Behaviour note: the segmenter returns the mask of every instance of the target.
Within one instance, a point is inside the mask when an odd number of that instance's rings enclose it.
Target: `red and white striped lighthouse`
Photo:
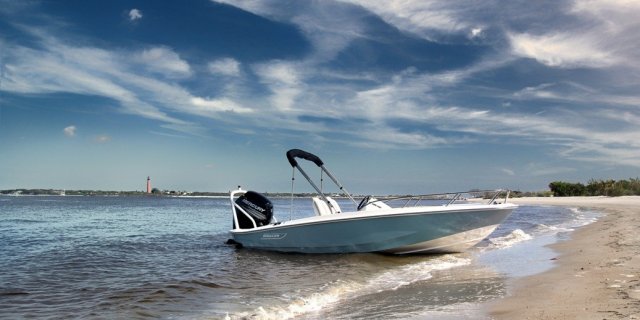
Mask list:
[[[146,191],[149,195],[151,192],[151,181],[149,175],[147,179]]]

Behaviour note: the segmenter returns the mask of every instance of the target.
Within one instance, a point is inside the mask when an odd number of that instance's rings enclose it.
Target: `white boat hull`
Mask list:
[[[452,253],[463,252],[474,246],[492,233],[498,226],[498,224],[494,225],[483,227],[440,238],[406,246],[396,248],[384,251],[385,253],[400,254],[435,253]]]
[[[348,212],[326,216],[316,216],[248,229],[235,229],[231,231],[234,241],[244,247],[265,250],[288,252],[314,253],[382,252],[396,254],[454,252],[461,252],[473,246],[490,234],[517,206],[512,204],[502,204],[490,205],[457,205],[430,207],[418,207],[391,209],[369,212]]]

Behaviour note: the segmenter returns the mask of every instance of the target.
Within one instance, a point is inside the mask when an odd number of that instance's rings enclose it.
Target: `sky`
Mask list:
[[[591,179],[624,179],[640,177],[640,28],[640,2],[627,0],[525,1],[421,1],[401,0],[285,1],[228,0],[156,1],[35,0],[15,1],[0,0],[0,189],[25,188],[143,190],[149,175],[153,186],[163,190],[226,191],[237,187],[264,192],[290,192],[292,170],[284,154],[295,147],[318,155],[350,192],[357,194],[412,194],[500,188],[528,191],[546,190],[549,182],[558,180],[587,183]],[[319,183],[319,170],[311,162],[301,161],[302,168]],[[297,173],[294,191],[308,192],[307,182]]]

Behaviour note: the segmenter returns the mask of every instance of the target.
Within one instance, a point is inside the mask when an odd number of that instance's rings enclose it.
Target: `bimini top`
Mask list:
[[[298,149],[292,149],[288,151],[287,150],[286,156],[288,160],[292,167],[297,167],[298,165],[297,160],[296,162],[295,157],[304,159],[313,162],[319,167],[323,166],[324,164],[322,160],[317,156],[308,152]]]

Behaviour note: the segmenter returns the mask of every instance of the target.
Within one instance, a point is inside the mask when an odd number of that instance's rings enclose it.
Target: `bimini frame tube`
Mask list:
[[[310,178],[302,168],[298,164],[295,158],[299,158],[307,160],[312,162],[322,169],[321,170],[327,174],[330,178],[340,189],[352,201],[357,205],[357,203],[355,200],[339,181],[326,169],[322,160],[317,156],[305,151],[298,149],[290,149],[286,154],[288,160],[292,167],[297,168],[322,198],[325,202],[329,203],[328,199],[324,194]]]
[[[342,191],[346,194],[349,199],[357,205],[358,204],[355,200],[339,181],[322,165],[321,168],[330,178],[339,188]]]

